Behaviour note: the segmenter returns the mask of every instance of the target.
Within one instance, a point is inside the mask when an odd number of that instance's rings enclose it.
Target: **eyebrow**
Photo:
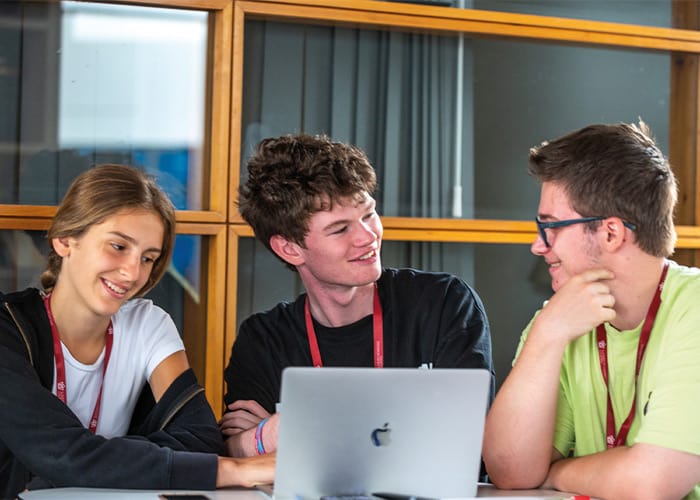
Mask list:
[[[126,234],[119,231],[111,231],[109,234],[119,237],[133,244],[137,244],[138,242],[136,239]],[[162,248],[152,247],[145,250],[144,253],[151,252],[162,253]]]

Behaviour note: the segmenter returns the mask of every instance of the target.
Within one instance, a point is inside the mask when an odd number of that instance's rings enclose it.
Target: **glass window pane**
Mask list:
[[[146,296],[171,314],[184,340],[189,361],[195,372],[200,383],[204,382],[204,371],[206,364],[207,323],[206,276],[202,276],[206,260],[208,239],[204,236],[177,234],[170,267],[162,279]]]
[[[650,126],[662,151],[668,153],[671,55],[665,52],[651,52],[587,47],[571,47],[521,42],[474,40],[474,49],[474,198],[476,218],[531,220],[538,205],[539,187],[527,173],[527,154],[531,147],[592,123],[636,122],[640,117]]]
[[[650,125],[664,151],[668,143],[671,59],[669,53],[461,37],[453,34],[437,35],[253,20],[247,20],[245,33],[244,80],[241,181],[245,181],[245,160],[261,138],[293,132],[323,133],[364,148],[378,172],[380,190],[377,194],[379,212],[385,216],[532,220],[540,188],[527,176],[527,154],[530,147],[593,122],[636,122],[640,116]]]
[[[200,11],[70,1],[54,2],[8,1],[0,5],[0,102],[3,112],[0,118],[0,172],[5,180],[0,189],[0,204],[57,204],[72,180],[78,173],[97,163],[123,163],[142,166],[156,177],[179,209],[202,209],[204,182],[202,171],[205,125],[205,93],[208,13]]]
[[[46,268],[46,260],[48,253],[48,245],[45,231],[0,230],[0,290],[4,293],[20,290],[30,286],[40,288],[40,275]]]
[[[432,271],[445,271],[459,276],[473,286],[483,301],[491,325],[494,364],[499,387],[510,370],[511,364],[521,333],[535,312],[552,293],[548,271],[541,258],[534,256],[527,245],[401,242],[383,240],[382,245],[382,262],[385,267],[412,267]],[[238,325],[251,314],[269,309],[278,302],[294,300],[304,290],[296,273],[285,268],[283,264],[258,242],[252,238],[239,238],[239,245],[237,321]]]

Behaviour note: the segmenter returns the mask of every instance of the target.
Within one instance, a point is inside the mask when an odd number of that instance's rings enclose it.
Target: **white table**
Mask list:
[[[164,493],[173,493],[177,494],[196,493],[204,495],[211,500],[270,500],[270,496],[256,489],[222,489],[214,491],[179,491],[157,490],[126,490],[79,488],[59,488],[55,489],[37,490],[20,494],[20,500],[72,500],[76,499],[113,500],[131,499],[136,500],[159,500],[158,495]],[[499,490],[490,485],[480,484],[478,492],[478,498],[501,498],[501,500],[540,499],[556,499],[571,500],[573,495],[551,490],[521,490],[513,491]]]

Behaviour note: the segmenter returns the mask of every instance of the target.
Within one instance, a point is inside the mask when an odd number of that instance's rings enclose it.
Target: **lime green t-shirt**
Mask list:
[[[661,303],[641,367],[637,389],[636,412],[625,444],[646,443],[700,455],[700,269],[684,267],[671,261],[661,298]],[[595,330],[568,344],[563,356],[555,434],[553,445],[564,456],[584,456],[605,450],[607,402],[607,390],[602,376]],[[610,392],[617,430],[628,415],[634,398],[634,377],[637,347],[642,327],[620,332],[606,323]],[[700,482],[685,499],[700,500]],[[516,357],[520,352],[533,322],[523,331]]]

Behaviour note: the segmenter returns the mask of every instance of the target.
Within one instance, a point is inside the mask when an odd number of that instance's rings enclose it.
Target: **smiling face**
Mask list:
[[[585,224],[576,224],[568,226],[546,229],[549,247],[547,247],[539,234],[530,249],[535,255],[542,256],[548,265],[552,281],[552,289],[556,292],[572,277],[588,269],[600,266],[600,250],[594,234],[587,229]],[[583,216],[572,208],[569,198],[563,187],[559,184],[545,181],[542,185],[538,215],[543,222],[548,222],[580,218]]]
[[[74,307],[96,316],[107,317],[115,314],[124,302],[136,295],[146,283],[163,246],[164,232],[163,222],[154,212],[142,210],[122,210],[109,217],[102,223],[93,225],[80,237],[53,238],[52,245],[62,259],[60,273],[53,291],[65,303],[72,303]]]
[[[322,210],[314,213],[309,220],[308,231],[304,241],[304,246],[294,245],[299,259],[294,262],[307,289],[311,287],[353,287],[362,286],[375,282],[381,274],[380,248],[383,231],[382,223],[376,211],[376,201],[369,195],[364,193],[359,197],[336,200],[331,210]]]

